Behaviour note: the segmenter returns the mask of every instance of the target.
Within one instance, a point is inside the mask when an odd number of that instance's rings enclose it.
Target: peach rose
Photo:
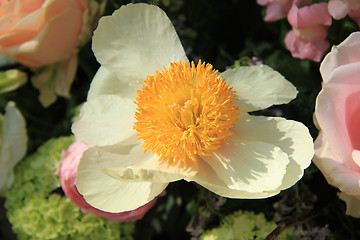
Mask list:
[[[65,150],[62,155],[63,159],[56,173],[60,178],[60,182],[63,190],[66,196],[85,213],[90,213],[98,216],[107,218],[114,222],[124,222],[135,221],[141,219],[149,209],[153,207],[156,202],[156,198],[148,203],[134,210],[130,211],[116,213],[106,212],[100,210],[93,207],[87,203],[83,197],[78,191],[75,185],[76,178],[77,172],[77,167],[80,161],[82,155],[84,151],[90,147],[79,141],[75,141],[69,148],[66,152]]]
[[[338,196],[347,203],[347,214],[360,218],[360,124],[360,52],[360,32],[355,32],[339,45],[333,47],[331,51],[324,59],[320,67],[320,71],[323,79],[323,87],[317,98],[316,105],[315,114],[318,125],[321,130],[315,142],[315,153],[314,162],[324,175],[329,184],[339,188],[341,192]]]
[[[72,52],[76,47],[78,42],[79,36],[82,30],[84,15],[89,7],[89,0],[0,0],[0,54],[6,55],[27,66],[32,67],[39,67],[69,58]]]
[[[327,36],[327,28],[332,24],[332,19],[327,8],[327,3],[318,3],[309,5],[305,5],[309,2],[302,0],[295,0],[288,14],[288,21],[293,28],[286,36],[284,41],[287,47],[290,51],[293,57],[303,59],[308,59],[319,62],[328,48],[329,44],[326,38]]]

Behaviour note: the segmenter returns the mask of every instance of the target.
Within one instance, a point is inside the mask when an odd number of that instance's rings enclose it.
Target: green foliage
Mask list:
[[[130,223],[119,224],[115,223],[110,223],[105,219],[89,214],[85,214],[67,198],[61,194],[56,193],[60,185],[58,177],[54,174],[61,160],[61,153],[63,149],[67,149],[70,144],[74,141],[74,137],[63,137],[56,139],[52,139],[44,144],[33,154],[22,161],[15,169],[15,179],[12,188],[7,192],[5,205],[9,219],[12,224],[13,231],[17,234],[19,240],[35,239],[39,240],[46,239],[63,239],[92,240],[103,239],[116,240],[120,239],[131,240],[132,236],[134,225]]]
[[[244,240],[259,239],[263,239],[271,233],[276,227],[276,223],[266,221],[264,214],[256,214],[252,212],[242,211],[238,211],[233,214],[229,215],[222,219],[222,223],[219,227],[205,232],[200,238],[200,240]],[[290,228],[281,233],[277,238],[279,240],[284,240],[297,239],[294,233],[294,229]]]

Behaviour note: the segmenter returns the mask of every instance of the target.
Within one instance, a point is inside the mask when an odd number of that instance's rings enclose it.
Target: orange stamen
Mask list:
[[[196,67],[193,61],[191,64],[186,62],[173,62],[168,70],[164,68],[161,72],[157,71],[155,75],[149,76],[145,79],[145,84],[142,89],[137,91],[138,96],[135,102],[138,106],[135,115],[136,120],[134,128],[138,132],[137,135],[139,139],[143,140],[145,151],[150,150],[160,156],[159,161],[165,160],[175,165],[181,162],[188,167],[196,162],[197,156],[204,156],[220,147],[225,138],[233,134],[231,130],[232,126],[237,120],[238,112],[239,108],[234,102],[237,96],[235,92],[225,81],[223,77],[218,78],[218,72],[213,70],[212,65],[199,62]]]

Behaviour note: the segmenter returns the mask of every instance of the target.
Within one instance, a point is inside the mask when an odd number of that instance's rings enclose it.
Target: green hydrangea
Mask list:
[[[15,168],[15,178],[11,189],[6,194],[6,200],[5,205],[9,219],[12,224],[13,231],[17,234],[19,240],[37,239],[38,240],[46,239],[57,240],[75,239],[80,240],[94,240],[103,239],[116,240],[120,239],[131,240],[134,227],[134,223],[110,223],[105,219],[89,214],[85,214],[66,197],[56,191],[60,186],[58,177],[54,174],[61,160],[61,153],[63,149],[67,149],[70,144],[74,141],[74,137],[63,137],[50,140],[38,149],[37,152],[26,158]]]
[[[199,240],[245,240],[260,239],[264,239],[278,226],[273,222],[268,222],[263,214],[256,214],[252,212],[238,211],[231,215],[225,217],[222,221],[221,225],[217,228],[212,229],[207,231],[203,233]],[[294,240],[298,238],[294,234],[294,228],[288,228],[275,239],[280,240]]]

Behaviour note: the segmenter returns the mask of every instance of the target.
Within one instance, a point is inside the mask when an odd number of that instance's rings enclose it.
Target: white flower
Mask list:
[[[14,167],[22,158],[25,155],[27,147],[27,139],[28,141],[25,124],[25,121],[23,117],[16,107],[14,102],[9,102],[5,109],[5,115],[0,115],[0,196],[2,196],[6,190],[10,188],[13,182],[14,177],[13,172]]]
[[[264,65],[235,68],[219,74],[210,65],[189,63],[175,30],[165,13],[156,6],[144,4],[129,4],[114,12],[112,16],[102,17],[93,38],[93,48],[95,55],[101,66],[92,82],[87,101],[82,108],[79,118],[74,124],[72,129],[77,139],[89,145],[93,146],[84,153],[78,168],[77,185],[79,191],[91,205],[104,211],[117,212],[132,210],[150,201],[164,190],[169,182],[180,180],[194,181],[219,195],[232,198],[264,198],[277,194],[282,190],[290,187],[302,177],[304,169],[310,164],[313,153],[313,143],[307,129],[303,124],[281,118],[251,116],[248,112],[264,109],[274,104],[284,104],[295,98],[297,90],[278,73]]]

